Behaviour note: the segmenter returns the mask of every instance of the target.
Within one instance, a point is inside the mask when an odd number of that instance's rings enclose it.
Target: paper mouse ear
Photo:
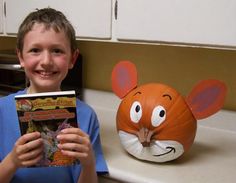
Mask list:
[[[196,119],[202,119],[207,117],[215,113],[221,109],[224,103],[225,98],[227,90],[226,86],[223,82],[216,80],[203,80],[195,86],[186,99],[186,101],[192,111],[192,112]]]
[[[122,98],[126,96],[130,91],[136,87],[137,87],[137,72],[136,67],[134,64],[129,61],[121,61],[113,68],[112,75],[112,79],[111,77],[112,83],[112,89],[115,94],[120,98]]]

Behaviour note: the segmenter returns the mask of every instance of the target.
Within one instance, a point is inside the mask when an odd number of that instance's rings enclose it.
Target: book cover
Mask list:
[[[65,166],[74,164],[79,162],[77,160],[68,156],[63,155],[60,151],[57,146],[59,142],[57,141],[56,137],[62,129],[73,127],[77,127],[76,104],[76,98],[75,91],[63,91],[59,92],[51,92],[43,93],[29,94],[19,95],[15,96],[16,106],[19,122],[21,133],[21,135],[32,132],[36,131],[40,132],[44,142],[44,154],[43,159],[35,167],[50,166]]]

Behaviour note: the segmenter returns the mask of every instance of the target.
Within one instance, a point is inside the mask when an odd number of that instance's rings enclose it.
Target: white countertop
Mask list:
[[[119,181],[137,183],[174,183],[212,183],[231,183],[236,181],[236,112],[223,110],[208,118],[200,121],[198,121],[198,128],[195,140],[192,146],[188,152],[178,159],[174,161],[165,163],[152,163],[138,160],[127,153],[122,147],[117,133],[116,132],[116,120],[115,122],[116,113],[120,100],[113,93],[90,90],[85,90],[85,101],[94,108],[100,121],[102,146],[109,169],[109,178]]]

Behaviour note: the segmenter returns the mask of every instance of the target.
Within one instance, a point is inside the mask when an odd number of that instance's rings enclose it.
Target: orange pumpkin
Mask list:
[[[135,65],[128,61],[122,61],[115,66],[112,73],[112,88],[115,94],[122,99],[117,112],[116,120],[117,130],[123,147],[132,155],[139,159],[157,162],[166,162],[178,158],[185,152],[187,152],[193,143],[196,134],[197,124],[197,119],[205,118],[217,112],[223,105],[226,92],[226,88],[225,84],[217,80],[205,80],[201,82],[192,90],[187,98],[185,98],[173,88],[164,84],[156,83],[151,83],[139,86],[137,86],[137,74]]]

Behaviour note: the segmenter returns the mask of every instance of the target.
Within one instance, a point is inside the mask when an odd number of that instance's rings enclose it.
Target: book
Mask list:
[[[78,127],[77,123],[76,106],[76,98],[75,91],[61,91],[59,92],[52,92],[29,94],[17,95],[15,96],[16,108],[20,127],[21,135],[32,132],[36,131],[40,132],[42,138],[44,143],[44,152],[42,160],[36,165],[33,167],[52,166],[66,166],[75,164],[80,162],[75,159],[68,156],[63,155],[60,150],[57,146],[59,142],[56,137],[62,129],[73,127]]]

